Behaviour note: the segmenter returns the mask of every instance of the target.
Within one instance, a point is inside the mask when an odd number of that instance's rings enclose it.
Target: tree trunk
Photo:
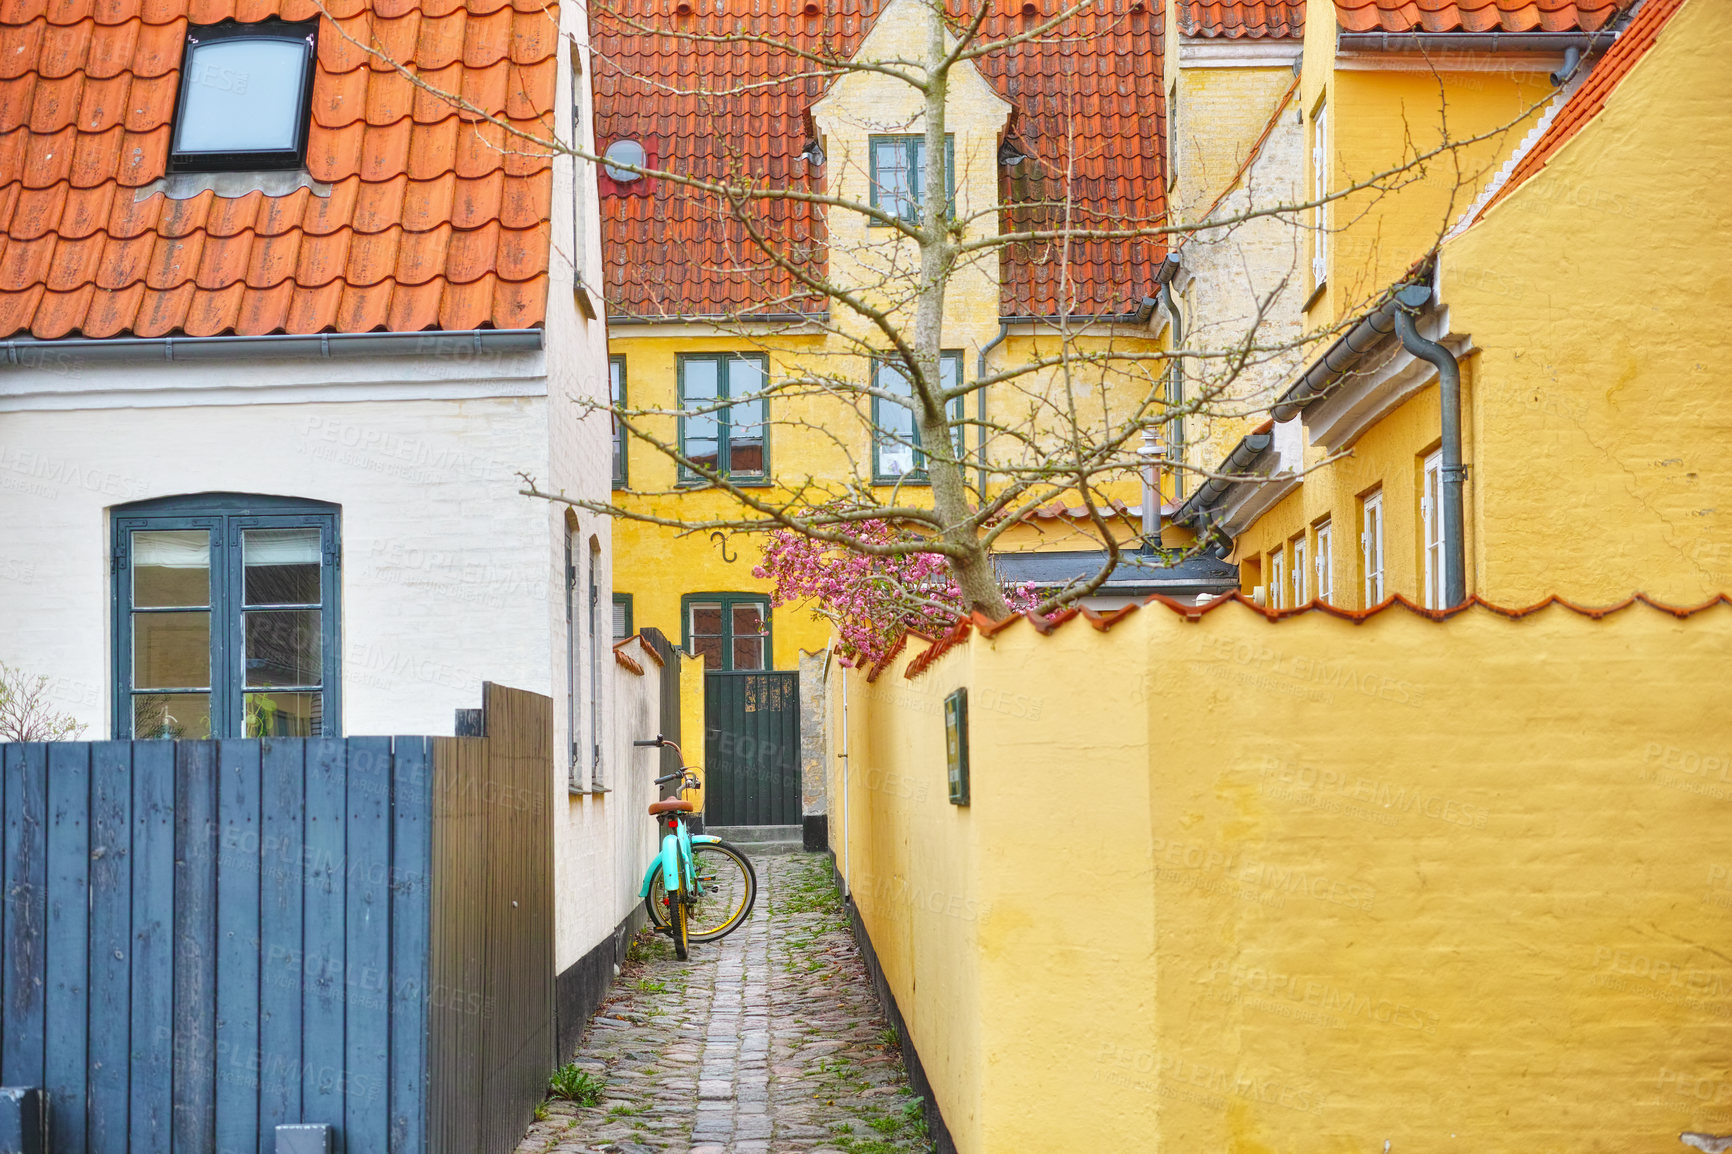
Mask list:
[[[924,132],[926,152],[922,183],[920,234],[920,272],[912,342],[918,362],[914,385],[917,401],[916,419],[925,456],[934,509],[941,521],[941,538],[954,550],[947,556],[966,608],[1002,620],[1010,611],[998,583],[987,548],[981,543],[976,512],[969,503],[960,462],[942,395],[941,353],[943,312],[948,279],[954,268],[955,252],[950,232],[945,114],[948,85],[946,34],[937,4],[928,9]]]

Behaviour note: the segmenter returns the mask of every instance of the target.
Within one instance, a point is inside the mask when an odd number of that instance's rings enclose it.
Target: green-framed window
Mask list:
[[[616,642],[631,636],[634,632],[633,617],[633,603],[631,594],[615,592],[612,596],[612,634]]]
[[[901,404],[877,395],[872,396],[873,472],[875,481],[924,483],[926,479],[926,462],[915,417],[912,385],[901,362],[888,358],[874,358],[871,366],[874,388],[908,397],[907,404]],[[947,350],[940,355],[940,384],[946,390],[956,387],[962,379],[963,357],[961,351]],[[951,421],[960,421],[964,413],[963,398],[958,396],[949,403]],[[960,458],[964,444],[962,427],[952,424],[956,452]]]
[[[612,489],[624,489],[628,484],[627,433],[619,418],[616,414],[612,419]],[[614,355],[609,357],[610,391],[611,403],[617,409],[625,406],[627,395],[625,356]]]
[[[682,617],[686,652],[707,658],[707,668],[714,670],[769,670],[772,666],[770,605],[766,595],[746,593],[702,593],[682,595]]]
[[[731,353],[693,354],[676,357],[680,401],[679,444],[682,455],[700,467],[713,469],[735,481],[766,482],[769,476],[767,403],[762,394],[768,382],[767,357],[761,354]],[[704,481],[702,474],[682,466],[680,479],[684,484]]]
[[[924,134],[898,134],[894,135],[873,135],[869,137],[870,203],[912,224],[920,219],[920,207],[924,194],[924,175],[927,149]],[[954,211],[954,136],[947,135],[944,168],[947,200]],[[890,227],[874,220],[870,224],[879,227]]]
[[[335,736],[339,734],[339,509],[333,504],[279,497],[216,493],[150,500],[116,508],[113,515],[114,732],[117,739]]]

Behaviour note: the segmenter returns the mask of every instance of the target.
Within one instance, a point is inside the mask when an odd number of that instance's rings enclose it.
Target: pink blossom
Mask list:
[[[838,633],[842,656],[860,663],[873,663],[885,654],[905,630],[935,635],[950,629],[966,615],[954,573],[944,555],[932,552],[879,555],[818,541],[789,529],[772,531],[753,576],[774,581],[773,604],[809,603],[815,616],[832,621]],[[862,545],[879,545],[920,539],[879,519],[850,524],[847,533]],[[1038,600],[1031,586],[1022,585],[1004,590],[1013,611],[1032,609]]]

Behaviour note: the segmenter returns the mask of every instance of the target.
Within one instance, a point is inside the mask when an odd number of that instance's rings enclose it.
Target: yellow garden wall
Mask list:
[[[1227,602],[1193,622],[1157,605],[1133,612],[1106,633],[1075,619],[1044,638],[1025,622],[960,643],[912,681],[902,676],[914,647],[872,682],[848,672],[848,738],[831,712],[831,842],[961,1152],[1097,1150],[1370,1151],[1563,1151],[1673,1152],[1679,1132],[1732,1130],[1732,957],[1724,946],[1732,867],[1725,830],[1732,792],[1732,696],[1723,674],[1732,645],[1732,608],[1723,604],[1683,620],[1639,604],[1596,622],[1556,606],[1516,621],[1479,608],[1438,623],[1394,606],[1358,624],[1314,611],[1273,622],[1249,607]],[[961,684],[970,694],[972,805],[945,800],[942,697]]]

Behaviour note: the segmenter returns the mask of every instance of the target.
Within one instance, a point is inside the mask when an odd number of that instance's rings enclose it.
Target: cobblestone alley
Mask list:
[[[884,1020],[846,923],[824,859],[811,854],[758,859],[759,898],[750,922],[720,943],[693,945],[690,962],[676,962],[664,936],[641,934],[612,992],[592,1020],[563,1082],[572,1098],[551,1097],[521,1144],[519,1154],[586,1152],[721,1154],[879,1154],[931,1150],[917,1100],[908,1085],[895,1034]]]

